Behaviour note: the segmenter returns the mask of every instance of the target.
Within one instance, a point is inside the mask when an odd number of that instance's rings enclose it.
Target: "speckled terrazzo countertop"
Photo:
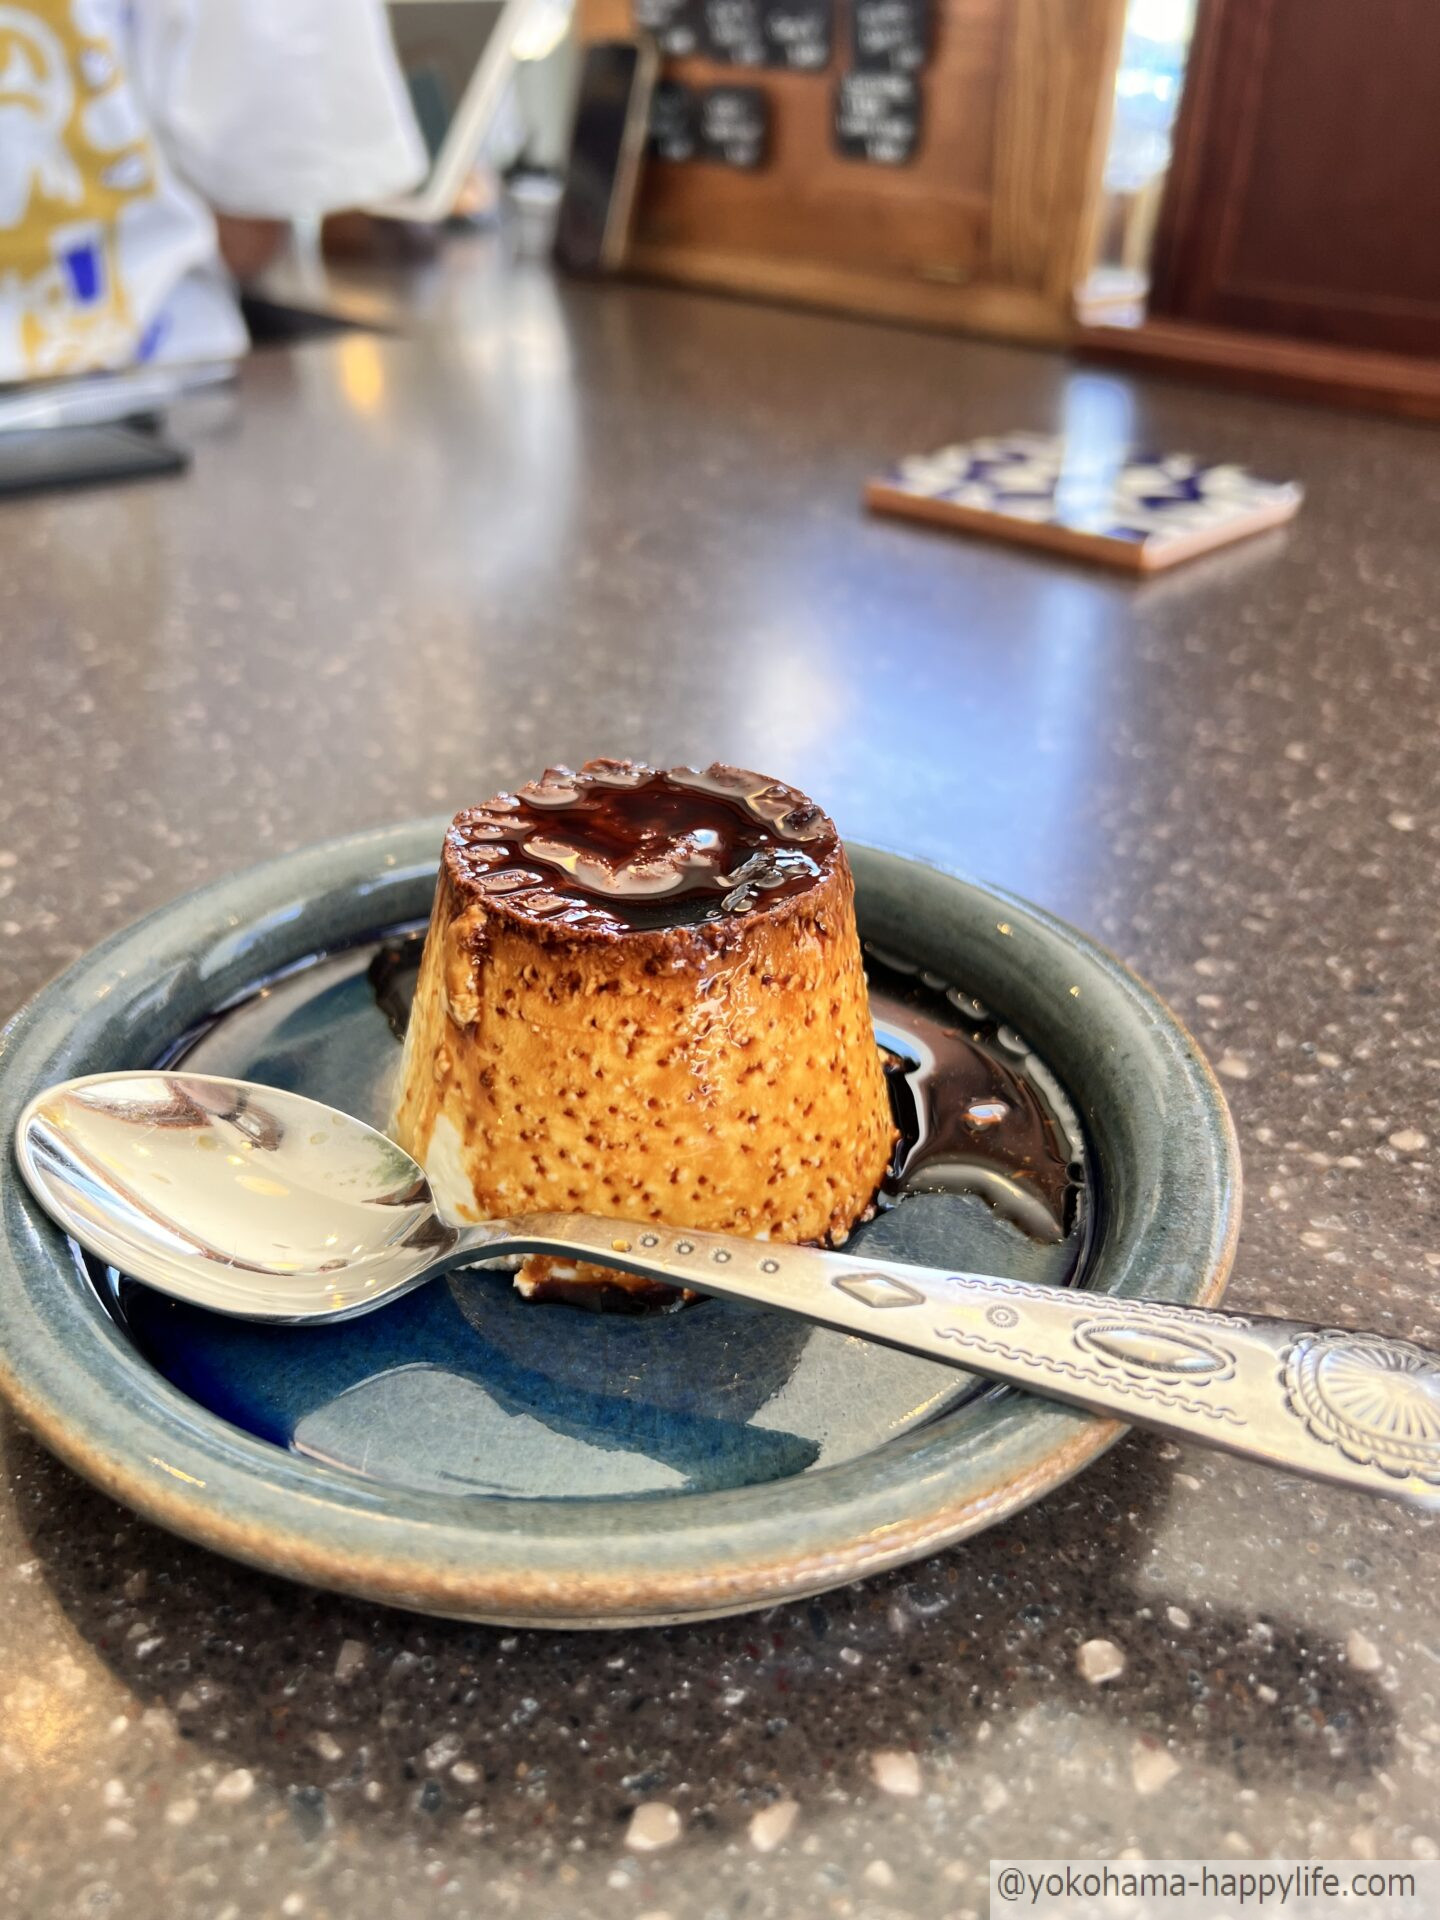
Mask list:
[[[9,723],[0,805],[0,1011],[99,936],[199,882],[316,836],[472,801],[547,761],[604,752],[758,765],[813,791],[847,831],[995,877],[1082,924],[1134,963],[1198,1030],[1227,1083],[1247,1160],[1248,1208],[1232,1302],[1440,1341],[1435,929],[1440,923],[1440,438],[1425,429],[1077,371],[1045,355],[641,289],[560,289],[538,268],[504,270],[481,245],[414,285],[415,338],[356,336],[253,357],[232,416],[192,421],[197,461],[184,481],[0,506],[0,632]],[[952,1553],[820,1601],[728,1623],[593,1637],[468,1629],[328,1598],[231,1566],[130,1519],[0,1419],[0,1914],[99,1916],[671,1916],[983,1916],[990,1854],[1417,1856],[1440,1850],[1440,1648],[1436,1648],[1436,1529],[1408,1512],[1139,1437],[1043,1505]],[[1294,528],[1145,585],[859,515],[861,481],[892,455],[978,432],[1099,422],[1304,482],[1308,502]]]

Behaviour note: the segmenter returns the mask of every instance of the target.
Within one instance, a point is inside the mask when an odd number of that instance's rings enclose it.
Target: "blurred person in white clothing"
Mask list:
[[[266,265],[291,222],[377,201],[412,186],[428,164],[379,0],[0,0],[0,383],[168,362],[233,359],[248,346],[234,287]]]

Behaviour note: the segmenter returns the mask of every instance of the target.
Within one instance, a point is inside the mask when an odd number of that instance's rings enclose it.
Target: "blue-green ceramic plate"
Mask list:
[[[5,1187],[0,1304],[0,1390],[44,1443],[117,1499],[213,1549],[308,1582],[442,1614],[487,1621],[606,1626],[726,1614],[825,1589],[964,1538],[1065,1481],[1114,1441],[1121,1426],[980,1383],[963,1373],[774,1315],[711,1300],[674,1314],[603,1315],[521,1302],[502,1277],[479,1273],[436,1284],[359,1323],[311,1329],[253,1327],[180,1306],[90,1262],[37,1210],[13,1169]],[[1007,895],[888,852],[851,847],[864,940],[986,1004],[1058,1082],[1078,1115],[1096,1191],[1083,1254],[1032,1242],[974,1194],[917,1195],[864,1228],[854,1241],[930,1264],[953,1264],[1135,1296],[1209,1305],[1222,1294],[1239,1220],[1239,1160],[1224,1100],[1194,1043],[1157,999],[1114,960],[1063,924]],[[297,1089],[383,1123],[398,1050],[374,959],[382,942],[424,923],[444,821],[428,821],[339,841],[273,861],[176,903],[100,946],[17,1015],[0,1042],[0,1124],[8,1140],[21,1105],[42,1086],[73,1075],[172,1061]]]

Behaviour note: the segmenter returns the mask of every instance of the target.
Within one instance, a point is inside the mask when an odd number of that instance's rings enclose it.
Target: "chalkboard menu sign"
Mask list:
[[[735,168],[750,170],[760,167],[765,159],[769,133],[769,101],[762,89],[746,86],[723,86],[706,89],[701,95],[700,132],[701,156]]]
[[[768,65],[802,71],[819,71],[828,66],[831,58],[833,17],[833,0],[762,0],[762,19]]]
[[[841,76],[835,97],[835,133],[838,150],[847,157],[885,165],[903,165],[912,159],[918,145],[921,120],[920,88],[913,77],[894,73],[853,71]]]
[[[703,0],[704,37],[706,49],[715,60],[741,66],[764,66],[768,58],[761,0]]]
[[[649,145],[652,156],[661,160],[684,163],[695,158],[699,148],[700,102],[695,90],[680,83],[663,81],[658,83],[652,96],[649,123]]]
[[[661,53],[667,57],[680,58],[695,54],[702,49],[703,8],[700,0],[633,0],[633,19],[638,32],[652,34]]]
[[[851,0],[855,65],[862,70],[908,74],[917,72],[925,65],[929,42],[930,0]]]

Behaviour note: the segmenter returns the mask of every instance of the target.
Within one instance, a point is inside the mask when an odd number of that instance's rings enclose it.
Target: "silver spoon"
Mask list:
[[[16,1145],[23,1176],[41,1205],[92,1254],[180,1300],[243,1318],[294,1323],[339,1320],[369,1312],[456,1265],[535,1253],[602,1264],[707,1293],[735,1296],[956,1365],[1101,1414],[1327,1481],[1440,1509],[1440,1356],[1404,1340],[925,1268],[715,1233],[547,1212],[457,1228],[441,1219],[420,1166],[381,1132],[305,1097],[233,1080],[175,1072],[105,1074],[60,1084],[35,1098],[20,1117]]]

